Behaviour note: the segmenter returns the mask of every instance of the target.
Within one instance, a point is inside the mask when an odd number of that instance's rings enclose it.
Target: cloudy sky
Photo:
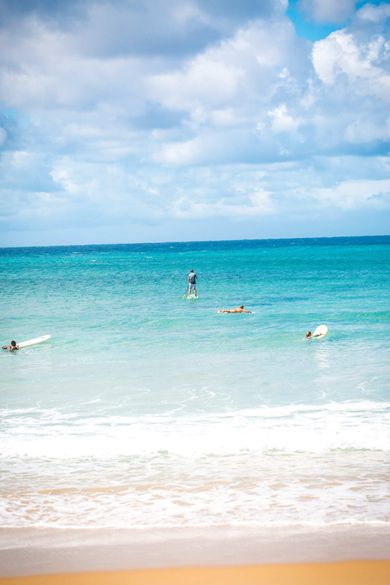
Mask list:
[[[388,156],[390,131],[389,2],[342,0],[97,0],[0,0],[0,246],[287,237],[390,234],[390,165]]]

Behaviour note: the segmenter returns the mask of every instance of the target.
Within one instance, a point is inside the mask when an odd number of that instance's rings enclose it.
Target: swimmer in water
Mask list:
[[[17,346],[16,341],[12,340],[10,343],[10,345],[2,346],[2,349],[4,350],[11,351],[9,352],[15,351],[19,349],[18,344]]]
[[[245,308],[244,305],[238,306],[240,307],[229,309],[222,309],[217,312],[219,313],[253,313]]]

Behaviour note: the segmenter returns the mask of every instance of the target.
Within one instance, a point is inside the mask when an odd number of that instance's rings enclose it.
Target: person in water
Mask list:
[[[197,296],[197,292],[196,285],[197,276],[193,269],[192,268],[188,276],[188,296],[190,296],[193,290],[195,297]]]
[[[251,313],[253,312],[246,309],[245,309],[244,305],[238,306],[240,307],[229,309],[223,309],[218,311],[218,313]]]
[[[305,338],[308,339],[312,338],[312,333],[311,331],[307,331],[305,335]]]
[[[17,346],[16,341],[12,340],[10,344],[11,345],[2,346],[2,349],[9,351],[15,351],[19,349],[18,344]]]

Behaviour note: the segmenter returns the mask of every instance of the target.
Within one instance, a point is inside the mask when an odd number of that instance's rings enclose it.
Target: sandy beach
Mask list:
[[[1,542],[7,537],[9,546],[0,551],[1,585],[40,584],[83,583],[90,585],[117,583],[148,585],[185,583],[192,584],[250,584],[254,583],[279,584],[332,583],[364,585],[370,583],[381,585],[390,582],[390,561],[387,554],[390,549],[390,533],[388,529],[339,527],[325,531],[298,528],[294,531],[274,528],[266,530],[227,528],[169,530],[75,531],[43,529],[0,531]]]
[[[0,579],[1,585],[59,585],[71,582],[75,585],[114,585],[118,584],[145,585],[179,585],[183,584],[194,585],[236,585],[240,584],[251,585],[265,584],[270,585],[307,585],[315,583],[319,585],[337,584],[344,585],[352,584],[357,585],[388,585],[390,574],[390,561],[356,561],[348,562],[321,564],[315,563],[311,564],[275,565],[228,567],[203,567],[149,570],[136,570],[124,572],[90,573],[68,574],[22,577]]]

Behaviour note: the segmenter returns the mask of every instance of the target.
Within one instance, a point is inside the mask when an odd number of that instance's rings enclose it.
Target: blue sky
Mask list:
[[[350,235],[388,234],[390,225],[389,139],[390,135],[389,2],[342,0],[41,0],[0,0],[0,246],[5,246]]]

